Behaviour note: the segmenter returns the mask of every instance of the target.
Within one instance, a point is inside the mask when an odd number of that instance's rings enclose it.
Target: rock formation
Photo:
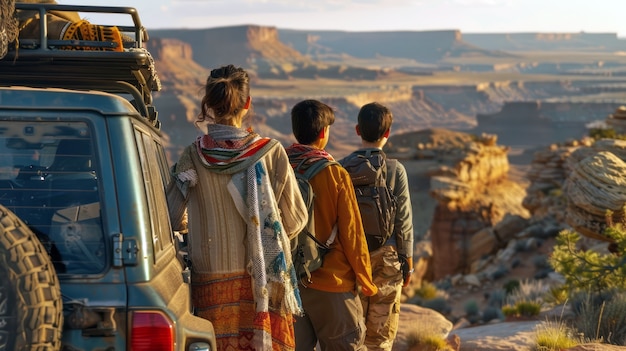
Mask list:
[[[559,144],[555,144],[542,148],[535,152],[527,176],[531,183],[527,190],[527,194],[522,203],[525,208],[529,210],[535,220],[550,219],[562,223],[565,221],[566,205],[565,199],[562,195],[562,188],[566,178],[570,171],[571,155],[576,151],[582,147],[589,146],[593,143],[593,139],[587,138],[582,140],[573,140]]]
[[[623,179],[623,175],[626,170],[626,141],[614,139],[602,139],[595,142],[591,137],[559,144],[553,144],[535,153],[528,176],[531,183],[527,190],[527,195],[523,201],[523,206],[531,212],[534,221],[546,219],[567,225],[581,234],[591,239],[610,241],[603,233],[609,223],[616,223],[624,220],[624,206],[626,202],[626,183]]]
[[[311,60],[279,40],[277,28],[268,26],[245,25],[218,28],[189,30],[185,29],[159,29],[150,31],[151,38],[171,38],[187,42],[194,48],[193,59],[203,67],[212,68],[228,63],[243,67],[259,75],[285,78],[287,74],[297,68],[312,64]]]
[[[461,149],[451,149],[446,152],[436,151],[443,165],[431,172],[431,196],[438,201],[430,229],[433,257],[433,278],[437,280],[459,273],[469,273],[472,261],[483,255],[494,253],[506,244],[508,238],[499,236],[496,230],[484,235],[476,236],[483,229],[496,226],[508,214],[519,215],[521,219],[528,216],[527,211],[520,206],[521,200],[525,194],[524,189],[518,184],[509,180],[507,176],[509,168],[507,157],[508,148],[496,144],[497,138],[493,135],[484,135],[468,143]]]
[[[600,240],[611,241],[604,233],[605,229],[613,223],[623,223],[626,217],[625,209],[626,203],[626,181],[624,177],[626,170],[626,141],[614,139],[601,139],[588,148],[574,154],[581,159],[572,161],[571,172],[567,177],[563,187],[568,206],[565,221],[580,233],[591,238]]]

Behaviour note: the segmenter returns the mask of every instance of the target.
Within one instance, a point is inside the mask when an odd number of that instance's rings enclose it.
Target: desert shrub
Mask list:
[[[513,279],[506,282],[503,287],[507,295],[508,295],[512,292],[519,287],[520,283],[518,280]]]
[[[524,240],[519,240],[514,243],[514,251],[517,253],[519,253],[527,251],[528,248]]]
[[[434,310],[443,314],[447,314],[451,312],[452,308],[448,304],[448,299],[449,297],[447,292],[439,289],[432,283],[428,282],[424,282],[415,292],[414,296],[406,300],[406,302]]]
[[[504,315],[501,309],[493,306],[489,306],[487,307],[486,307],[482,314],[482,319],[484,323],[486,323],[493,320],[498,319],[500,320],[503,319]]]
[[[507,300],[508,304],[515,305],[520,302],[533,302],[541,305],[548,291],[548,285],[541,281],[537,280],[523,280],[516,289],[514,289],[511,293],[507,295]]]
[[[495,289],[489,293],[488,299],[487,301],[487,305],[491,307],[495,307],[499,309],[503,306],[506,301],[507,294],[506,294],[505,290],[501,289]]]
[[[415,290],[415,295],[418,296],[422,299],[427,300],[436,298],[439,295],[437,287],[433,284],[429,282],[423,282],[420,287]]]
[[[558,286],[553,286],[549,288],[548,292],[545,298],[545,302],[555,305],[560,305],[564,304],[568,301],[569,297],[569,291],[565,285],[556,285]]]
[[[535,332],[536,344],[535,351],[558,351],[574,347],[579,344],[579,340],[574,335],[574,330],[561,322],[546,321],[538,326]]]
[[[591,128],[589,131],[589,136],[595,140],[598,140],[606,138],[611,139],[619,139],[624,140],[626,139],[626,135],[617,133],[614,128]]]
[[[433,333],[428,333],[424,331],[420,330],[411,330],[407,335],[407,345],[408,349],[415,349],[433,351],[451,351],[453,350],[448,344],[446,340],[440,335]]]
[[[615,288],[626,289],[626,243],[626,232],[621,224],[608,226],[604,234],[613,239],[615,249],[613,253],[602,254],[591,250],[582,250],[576,247],[581,235],[573,231],[564,230],[560,232],[556,239],[556,244],[550,259],[550,263],[556,272],[560,273],[564,277],[567,289],[573,292],[582,291],[598,292]]]
[[[537,302],[529,301],[519,301],[515,306],[517,310],[519,315],[527,317],[538,316],[541,311],[541,304]]]
[[[626,292],[622,290],[613,290],[600,293],[578,293],[574,299],[573,307],[576,317],[573,323],[577,330],[586,337],[595,340],[601,340],[606,343],[617,345],[624,345],[626,342]]]
[[[495,269],[491,275],[491,279],[493,280],[497,280],[507,275],[509,272],[508,268],[506,266],[500,265]]]
[[[514,304],[508,304],[502,307],[502,313],[506,316],[513,316],[520,317],[518,316],[526,317],[530,317],[537,316],[541,311],[541,304],[537,302],[527,301],[520,301]]]
[[[427,300],[423,300],[419,305],[423,307],[432,309],[440,313],[445,315],[450,313],[452,309],[449,305],[447,299],[443,297],[435,297],[435,298]]]
[[[551,266],[548,259],[545,255],[536,255],[532,257],[532,262],[534,266],[536,269],[540,269],[551,268]]]
[[[480,313],[480,309],[477,302],[472,299],[467,301],[464,305],[464,308],[466,315],[477,315]]]
[[[504,316],[510,317],[508,316],[516,316],[518,315],[518,311],[516,307],[517,306],[509,305],[504,305],[502,308],[502,314],[503,312]]]
[[[478,304],[475,300],[471,299],[467,301],[466,301],[464,305],[465,316],[469,322],[473,324],[477,323],[481,320],[480,309],[480,308]]]

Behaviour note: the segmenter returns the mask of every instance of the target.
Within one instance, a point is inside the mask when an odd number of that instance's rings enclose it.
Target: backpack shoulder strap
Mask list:
[[[313,177],[323,169],[327,167],[328,166],[335,164],[339,164],[338,162],[329,160],[327,159],[321,159],[311,164],[307,169],[303,174],[303,175],[306,179],[310,179]],[[303,164],[301,164],[295,169],[297,170]]]
[[[386,159],[387,173],[387,181],[388,185],[392,191],[395,189],[396,170],[397,168],[397,159]]]

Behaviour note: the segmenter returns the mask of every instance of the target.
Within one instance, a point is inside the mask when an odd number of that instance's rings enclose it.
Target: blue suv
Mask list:
[[[101,350],[202,351],[215,350],[214,330],[210,321],[194,316],[182,247],[169,221],[166,189],[170,176],[164,140],[151,95],[161,87],[150,53],[143,48],[147,35],[134,8],[121,8],[48,4],[16,3],[16,14],[29,17],[39,36],[21,38],[0,62],[0,350]],[[101,38],[53,38],[50,25],[64,18],[55,15],[73,12],[112,12],[129,15],[134,26],[101,27],[88,24],[77,30],[119,31],[118,41]]]

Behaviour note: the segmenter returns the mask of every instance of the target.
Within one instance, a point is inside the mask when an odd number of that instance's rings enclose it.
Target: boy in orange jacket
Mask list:
[[[322,350],[365,350],[364,342],[365,332],[362,307],[359,296],[357,284],[365,296],[375,295],[378,290],[372,280],[370,258],[352,182],[346,170],[337,163],[324,168],[310,180],[315,195],[314,202],[315,237],[321,242],[327,242],[336,226],[336,236],[324,258],[322,267],[312,272],[310,281],[300,285],[300,293],[305,316],[296,317],[295,325],[296,351],[313,351],[319,341]],[[332,156],[324,150],[328,142],[330,127],[334,122],[334,112],[328,105],[316,100],[304,100],[295,105],[291,112],[293,134],[298,142],[285,149],[294,168],[303,161],[305,166],[323,158],[334,161]]]

